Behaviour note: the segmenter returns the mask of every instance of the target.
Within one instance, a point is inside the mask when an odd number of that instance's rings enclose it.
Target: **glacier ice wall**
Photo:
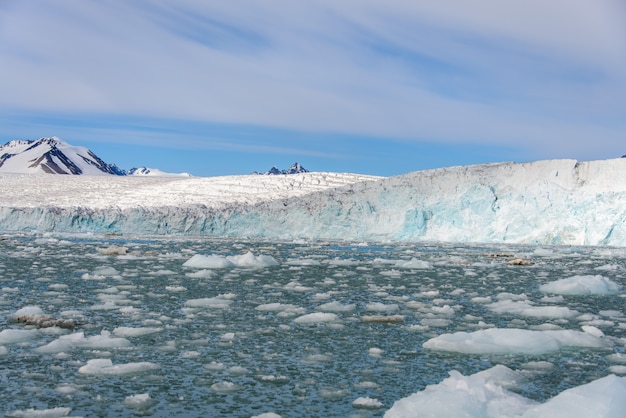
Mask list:
[[[173,196],[171,200],[177,205],[150,205],[144,192],[157,184],[147,186],[136,197],[138,204],[81,205],[81,198],[76,198],[74,204],[52,205],[40,196],[37,205],[13,200],[10,205],[0,201],[0,231],[108,232],[148,234],[177,234],[251,237],[369,240],[437,241],[442,242],[480,242],[626,246],[626,158],[601,161],[579,162],[572,160],[553,160],[528,163],[502,163],[448,168],[416,172],[382,179],[347,182],[307,192],[284,190],[273,198],[245,200],[225,204],[223,199],[217,205],[209,192],[193,188],[186,183],[185,193],[206,194],[205,200],[197,196],[190,205]],[[128,201],[132,193],[119,186]],[[167,194],[166,187],[159,192]]]

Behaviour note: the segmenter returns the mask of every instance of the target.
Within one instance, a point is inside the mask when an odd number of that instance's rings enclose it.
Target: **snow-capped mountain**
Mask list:
[[[274,166],[269,170],[261,174],[268,175],[287,175],[303,173],[307,173],[310,171],[302,167],[300,163],[296,162],[289,168],[285,170],[281,170]],[[259,172],[255,174],[260,174]]]
[[[106,163],[87,148],[79,146],[73,146],[55,136],[36,140],[13,140],[0,147],[0,172],[15,173],[33,173],[87,175],[125,175],[124,171],[113,164]]]
[[[113,164],[108,164],[87,148],[80,146],[74,146],[56,137],[49,137],[36,140],[13,140],[0,147],[0,173],[10,173],[33,174],[39,173],[52,174],[87,175],[144,176],[165,176],[190,177],[189,173],[169,173],[157,169],[144,167],[134,168],[128,171],[122,169]]]
[[[131,169],[126,172],[126,175],[131,176],[157,176],[161,177],[165,176],[180,177],[191,177],[190,173],[171,173],[162,171],[158,169],[145,167],[144,166],[140,167]]]

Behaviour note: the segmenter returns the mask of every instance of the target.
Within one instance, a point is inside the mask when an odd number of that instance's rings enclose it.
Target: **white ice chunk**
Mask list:
[[[303,259],[291,259],[286,262],[287,265],[298,266],[318,266],[321,264],[319,260],[313,259],[305,258]]]
[[[215,297],[195,299],[192,299],[185,302],[185,306],[191,308],[199,308],[203,309],[207,308],[218,309],[228,309],[232,301],[232,295],[219,295]]]
[[[509,313],[529,317],[552,318],[570,318],[578,315],[578,312],[567,307],[559,306],[537,306],[528,301],[522,301],[502,300],[486,305],[487,308],[496,313]]]
[[[30,316],[45,315],[44,311],[39,307],[37,306],[26,306],[20,309],[19,309],[14,313],[13,313],[12,317],[15,318],[23,316]]]
[[[147,335],[163,331],[163,328],[153,327],[140,327],[136,328],[132,327],[118,327],[113,330],[113,334],[120,337],[135,337]]]
[[[150,362],[139,362],[113,365],[112,361],[109,359],[93,359],[88,360],[87,364],[79,368],[79,373],[89,375],[95,375],[100,376],[134,374],[159,369],[159,366]]]
[[[37,409],[31,408],[23,410],[19,410],[11,411],[6,413],[6,417],[43,418],[52,418],[68,416],[71,412],[71,408],[67,407],[55,407],[57,408],[45,409]]]
[[[275,303],[270,303],[258,305],[255,310],[263,312],[278,312],[277,316],[285,318],[297,315],[301,315],[305,313],[306,309],[297,306],[292,304],[287,304],[279,303],[273,302]]]
[[[385,304],[378,302],[371,302],[373,303],[369,303],[365,306],[367,311],[380,312],[393,312],[398,310],[399,308],[400,307],[396,304]]]
[[[381,349],[376,347],[373,347],[368,349],[368,354],[370,357],[379,358],[381,357],[384,351],[384,350]]]
[[[279,264],[277,260],[274,257],[266,255],[260,255],[256,256],[251,252],[247,252],[246,254],[229,256],[209,255],[203,255],[197,254],[193,256],[183,264],[183,266],[192,268],[209,269],[232,268],[236,267],[245,268],[258,268],[274,266]]]
[[[225,257],[217,255],[204,255],[196,254],[184,263],[183,266],[193,268],[209,269],[230,268],[234,267],[234,264]]]
[[[377,399],[368,397],[360,397],[355,399],[352,404],[354,408],[371,409],[378,409],[383,407],[385,405]]]
[[[128,396],[124,399],[123,404],[126,407],[130,409],[141,410],[149,409],[150,407],[156,403],[150,396],[147,392],[142,394],[139,394]]]
[[[185,273],[186,277],[203,279],[204,278],[209,278],[213,277],[214,273],[212,270],[208,269],[202,269],[197,271]]]
[[[329,302],[321,305],[316,308],[316,310],[324,312],[333,312],[337,313],[342,312],[348,312],[352,311],[356,308],[356,304],[342,304],[339,302],[335,301],[333,302]]]
[[[106,331],[102,331],[101,334],[89,337],[85,337],[83,332],[73,333],[68,335],[64,335],[43,346],[36,348],[35,351],[42,354],[50,354],[70,351],[74,349],[81,348],[93,349],[129,347],[132,344],[126,338],[112,337],[110,332]]]
[[[275,266],[279,264],[277,260],[274,257],[266,255],[261,255],[255,256],[252,252],[248,252],[242,255],[229,256],[228,258],[236,267],[257,268]]]
[[[590,325],[584,325],[580,328],[585,332],[596,337],[604,337],[605,334],[599,329],[597,327]]]
[[[427,386],[424,390],[395,402],[391,409],[386,412],[385,418],[406,418],[423,417],[427,418],[450,417],[485,418],[623,418],[626,414],[626,378],[610,375],[587,384],[566,390],[542,404],[532,401],[510,391],[522,382],[521,375],[501,365],[466,377],[455,371],[450,372],[450,377],[435,385]]]
[[[262,304],[255,307],[255,310],[262,311],[270,312],[275,311],[281,311],[287,309],[291,309],[296,307],[295,305],[278,303],[279,302],[274,302],[272,303]]]
[[[423,260],[419,260],[415,258],[410,259],[412,260],[400,260],[395,263],[395,268],[412,269],[430,269],[433,267],[432,263]]]
[[[422,346],[427,349],[473,354],[487,353],[492,354],[540,354],[557,351],[564,347],[599,348],[607,348],[612,344],[607,340],[581,331],[565,330],[547,330],[543,331],[522,329],[510,329],[492,328],[473,332],[458,332],[451,334],[444,334],[426,341]]]
[[[610,375],[584,385],[569,389],[540,405],[530,408],[521,418],[621,418],[626,417],[626,377],[618,377],[614,375]]]
[[[211,384],[211,389],[216,392],[219,393],[231,393],[240,390],[241,388],[240,386],[232,382],[226,381],[222,381],[224,382],[218,382],[212,385]]]
[[[0,331],[0,344],[12,344],[19,343],[32,340],[38,337],[39,333],[37,330],[15,329],[7,329]]]
[[[607,358],[610,361],[615,363],[626,364],[626,354],[622,353],[613,353],[615,354],[608,355]]]
[[[102,248],[98,249],[98,253],[102,255],[125,255],[129,252],[127,247],[111,245],[111,246],[104,248]]]
[[[226,365],[225,364],[214,361],[212,361],[204,366],[205,368],[206,369],[210,371],[221,371],[226,369]]]
[[[233,341],[235,338],[235,333],[231,332],[229,332],[224,334],[219,338],[223,341]]]
[[[232,375],[244,375],[250,372],[245,368],[240,366],[233,366],[229,368],[228,368],[227,372]]]
[[[333,355],[331,354],[312,354],[303,358],[302,361],[305,364],[318,364],[327,363],[333,360]]]
[[[619,375],[626,375],[626,366],[620,365],[609,366],[609,371],[614,374]]]
[[[118,275],[119,273],[115,268],[108,266],[101,266],[96,268],[93,272],[93,274],[97,276],[101,276],[110,277]]]
[[[312,313],[304,315],[294,319],[294,322],[298,324],[310,324],[321,323],[334,322],[338,320],[338,316],[333,313],[327,313],[319,312],[317,313]]]
[[[585,276],[575,276],[551,282],[540,286],[540,292],[567,295],[604,295],[620,293],[621,289],[620,285],[601,275],[589,275]]]
[[[451,417],[463,417],[467,418],[478,417],[513,417],[521,414],[535,403],[508,390],[504,386],[514,385],[522,379],[521,375],[504,366],[499,365],[467,377],[455,371],[450,372],[450,377],[435,385],[428,386],[422,391],[414,394],[395,402],[391,409],[386,412],[385,418],[396,418],[423,417],[428,418]]]

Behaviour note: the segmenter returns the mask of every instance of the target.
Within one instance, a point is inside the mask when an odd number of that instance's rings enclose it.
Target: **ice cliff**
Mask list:
[[[117,233],[168,234],[262,237],[286,239],[307,238],[316,239],[385,240],[516,243],[626,246],[626,158],[600,161],[580,162],[572,160],[553,160],[528,163],[504,163],[437,169],[384,178],[334,173],[305,173],[292,176],[242,176],[203,178],[147,178],[85,177],[66,179],[50,176],[0,175],[0,231],[113,232]]]

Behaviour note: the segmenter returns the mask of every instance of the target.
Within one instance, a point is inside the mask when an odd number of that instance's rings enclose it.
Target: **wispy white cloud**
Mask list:
[[[0,109],[11,110],[80,113],[110,113],[222,123],[248,124],[285,129],[367,135],[408,140],[434,140],[455,143],[517,144],[551,156],[564,146],[585,150],[619,146],[626,124],[622,119],[626,106],[626,13],[622,0],[541,0],[415,1],[339,0],[250,2],[158,1],[119,1],[62,0],[56,1],[9,2],[0,8]],[[219,141],[205,137],[196,141]]]

